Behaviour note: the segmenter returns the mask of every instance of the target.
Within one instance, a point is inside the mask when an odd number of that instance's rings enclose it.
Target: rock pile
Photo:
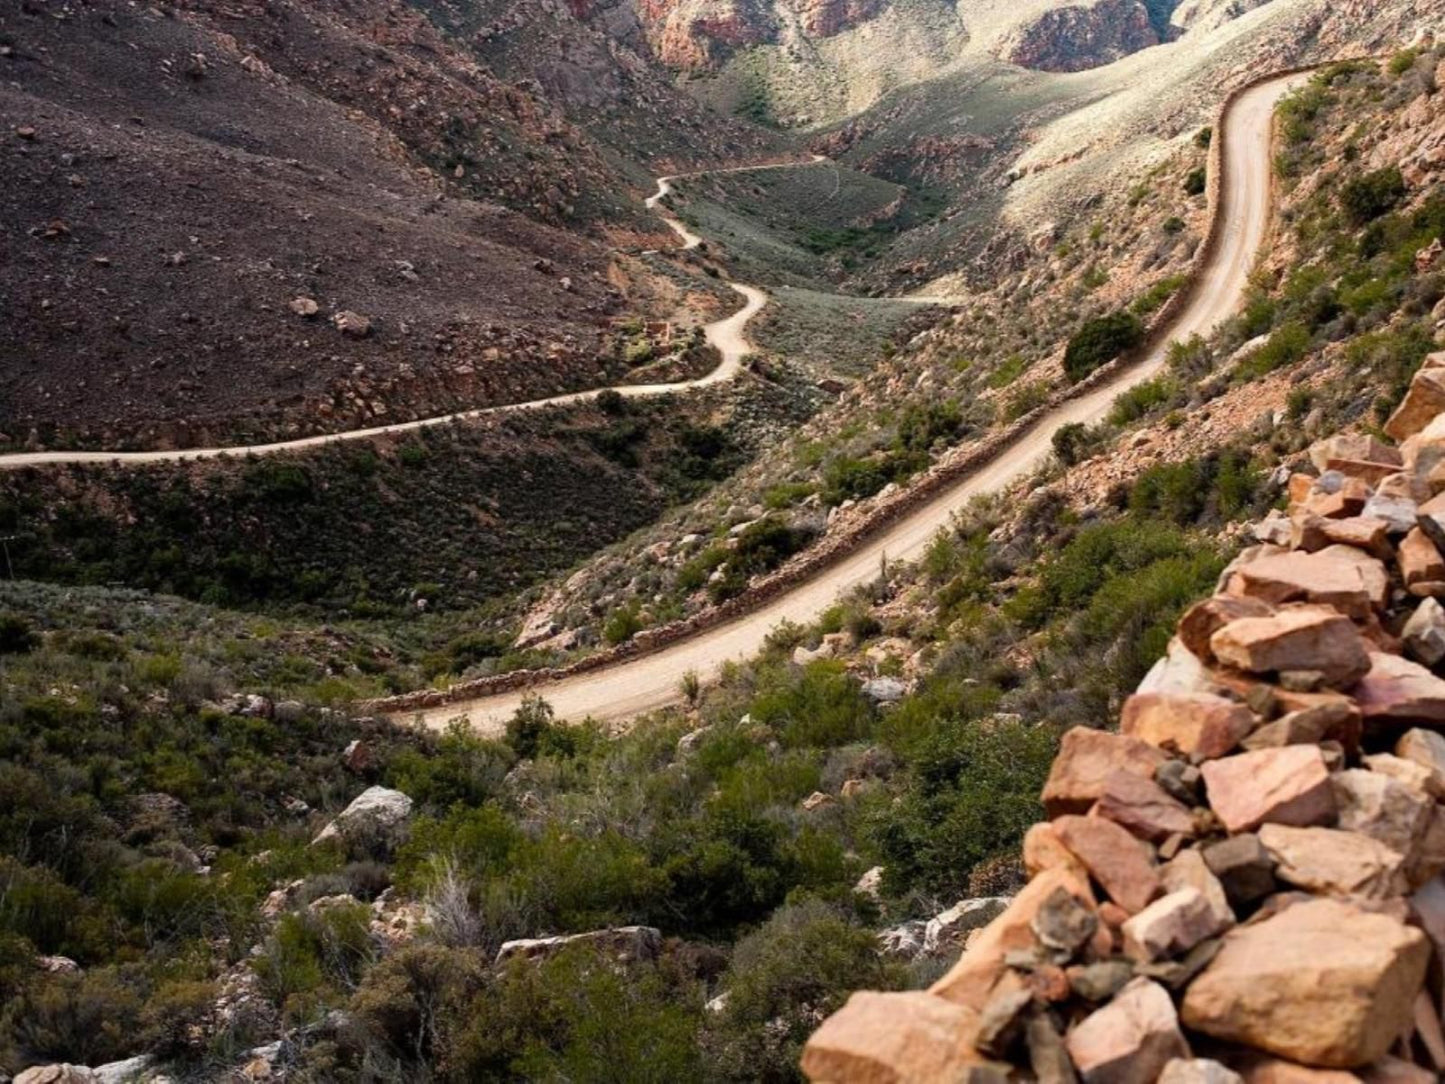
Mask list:
[[[927,992],[857,993],[811,1037],[802,1064],[811,1080],[836,1082],[1017,1080],[1127,1084],[1428,1082],[1445,1073],[1445,735],[1445,681],[1433,671],[1445,659],[1445,387],[1445,353],[1430,357],[1386,429],[1398,447],[1360,436],[1336,436],[1310,449],[1316,473],[1291,477],[1289,509],[1256,526],[1258,544],[1241,553],[1222,576],[1217,593],[1185,613],[1170,650],[1123,707],[1119,734],[1076,728],[1065,735],[1042,796],[1049,821],[1033,826],[1023,842],[1030,882],[992,923],[974,935],[959,963]]]

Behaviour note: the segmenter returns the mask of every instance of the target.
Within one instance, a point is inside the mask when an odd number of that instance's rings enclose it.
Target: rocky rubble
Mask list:
[[[973,936],[959,962],[926,993],[857,993],[812,1036],[802,1068],[814,1081],[871,1081],[1230,1082],[1434,1081],[1445,1069],[1441,1016],[1445,978],[1445,680],[1433,671],[1445,657],[1440,508],[1445,508],[1445,417],[1435,389],[1444,354],[1431,356],[1387,428],[1398,447],[1360,436],[1336,436],[1310,449],[1317,473],[1289,479],[1288,535],[1245,549],[1222,575],[1216,594],[1185,614],[1169,652],[1123,708],[1120,734],[1076,729],[1065,735],[1042,797],[1050,819],[1028,831],[1023,857],[1032,879],[997,918]],[[1384,496],[1391,515],[1366,515]]]

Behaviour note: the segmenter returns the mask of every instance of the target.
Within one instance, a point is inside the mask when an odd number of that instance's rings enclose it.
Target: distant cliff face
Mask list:
[[[636,11],[658,58],[671,67],[693,70],[712,66],[740,47],[774,42],[789,34],[810,38],[830,37],[868,21],[886,6],[887,0],[635,0]]]
[[[1095,0],[1045,11],[1036,18],[1017,27],[1002,40],[997,49],[1000,59],[1031,69],[1058,72],[1080,71],[1108,64],[1137,51],[1160,43],[1161,37],[1144,0]]]

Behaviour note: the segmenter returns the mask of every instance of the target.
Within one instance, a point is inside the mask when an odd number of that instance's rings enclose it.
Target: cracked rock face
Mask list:
[[[1162,39],[1143,0],[1094,0],[1047,11],[1014,30],[998,47],[999,58],[1029,69],[1056,72],[1075,72],[1106,65],[1137,51],[1159,44]]]

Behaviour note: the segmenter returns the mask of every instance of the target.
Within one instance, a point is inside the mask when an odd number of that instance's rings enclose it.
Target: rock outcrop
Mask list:
[[[413,803],[410,797],[399,791],[379,786],[373,786],[364,791],[314,838],[313,845],[335,840],[346,842],[374,841],[391,845],[399,842],[412,812]]]
[[[1029,69],[1057,72],[1073,72],[1103,66],[1130,54],[1160,43],[1161,39],[1143,0],[1086,0],[1077,4],[1050,9],[1016,28],[1001,41],[997,49],[999,58]]]
[[[1031,881],[998,918],[974,935],[958,963],[925,994],[857,994],[808,1041],[802,1068],[815,1081],[1025,1079],[1097,1082],[1431,1081],[1445,1071],[1445,1044],[1440,1019],[1445,932],[1445,681],[1434,672],[1445,652],[1417,661],[1421,636],[1396,637],[1445,592],[1445,582],[1413,580],[1406,539],[1424,533],[1445,477],[1432,477],[1445,414],[1431,414],[1437,379],[1432,366],[1423,370],[1390,427],[1399,449],[1362,437],[1335,437],[1311,449],[1320,476],[1295,476],[1290,485],[1291,545],[1266,544],[1244,551],[1222,575],[1218,594],[1186,613],[1169,655],[1123,708],[1123,735],[1076,729],[1065,735],[1042,799],[1051,820],[1030,830],[1023,845]],[[1308,540],[1316,519],[1356,529],[1363,506],[1381,493],[1411,508],[1311,553]]]

